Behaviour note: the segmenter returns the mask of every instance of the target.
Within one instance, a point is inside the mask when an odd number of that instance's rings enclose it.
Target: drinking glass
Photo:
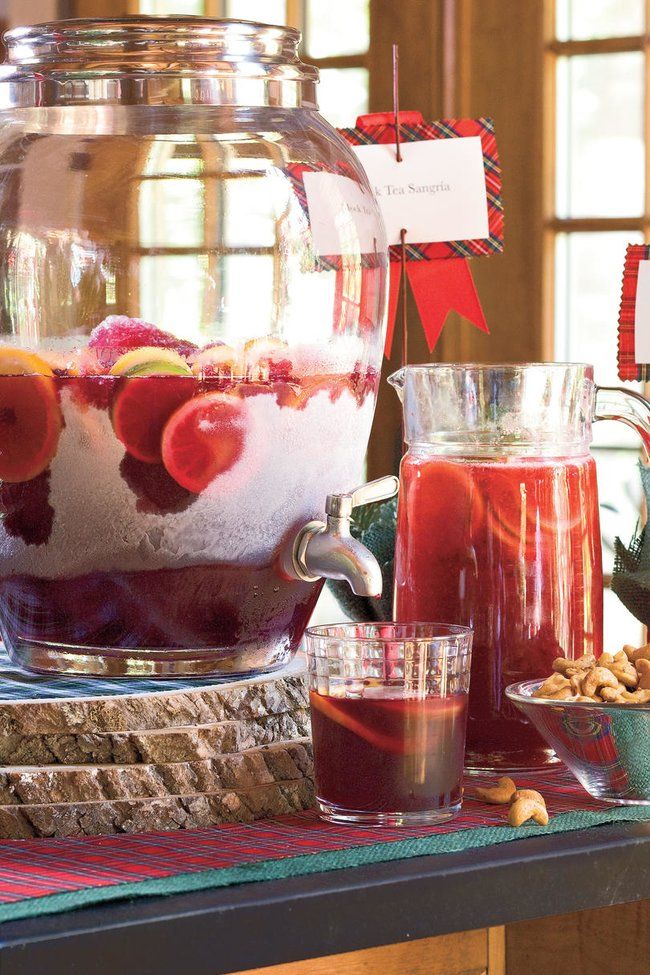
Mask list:
[[[317,799],[322,817],[333,822],[377,826],[415,825],[449,820],[460,811],[471,656],[472,632],[468,627],[417,622],[413,623],[349,623],[308,628],[306,638]]]

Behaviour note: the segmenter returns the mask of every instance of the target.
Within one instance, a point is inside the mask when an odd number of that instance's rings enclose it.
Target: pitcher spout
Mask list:
[[[400,401],[403,401],[403,395],[406,371],[404,367],[398,370],[389,376],[387,380],[389,384],[393,386],[396,391]]]

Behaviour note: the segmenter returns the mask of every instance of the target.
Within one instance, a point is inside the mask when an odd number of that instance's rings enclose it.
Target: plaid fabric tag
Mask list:
[[[352,168],[343,163],[329,167],[323,164],[319,165],[314,165],[303,163],[288,163],[284,172],[285,176],[289,179],[293,193],[309,223],[310,217],[307,196],[304,180],[304,173],[327,172],[344,176],[359,183],[359,178]],[[320,255],[309,253],[309,265],[304,267],[305,271],[339,270],[356,272],[357,257],[353,255]],[[371,270],[386,265],[385,252],[379,252],[360,255],[361,265],[364,270]]]
[[[401,141],[409,142],[479,136],[482,144],[488,211],[489,237],[484,239],[428,243],[406,243],[407,260],[428,261],[449,258],[461,258],[487,256],[503,251],[504,222],[501,192],[502,182],[493,121],[486,117],[474,119],[453,119],[425,122],[419,112],[401,112],[399,132]],[[388,144],[395,141],[395,126],[390,113],[385,113],[378,124],[378,115],[359,116],[355,128],[344,128],[339,130],[342,136],[353,145]],[[391,246],[390,257],[392,261],[401,261],[401,246]]]
[[[645,381],[650,380],[650,363],[636,363],[635,352],[635,316],[639,263],[650,258],[650,245],[638,245],[630,244],[627,248],[623,276],[618,328],[618,372],[620,380]]]

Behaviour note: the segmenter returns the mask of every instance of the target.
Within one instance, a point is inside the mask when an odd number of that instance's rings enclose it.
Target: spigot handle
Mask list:
[[[391,498],[397,494],[399,486],[399,479],[391,474],[377,479],[360,486],[349,493],[328,495],[326,501],[325,511],[328,516],[339,518],[349,518],[354,508],[363,505]]]

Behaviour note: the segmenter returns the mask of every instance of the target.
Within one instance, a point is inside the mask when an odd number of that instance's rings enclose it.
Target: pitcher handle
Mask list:
[[[616,420],[624,423],[636,430],[641,439],[644,453],[644,461],[645,465],[650,465],[650,403],[641,395],[633,391],[618,387],[596,387],[595,408],[593,416],[593,421],[606,420]]]

